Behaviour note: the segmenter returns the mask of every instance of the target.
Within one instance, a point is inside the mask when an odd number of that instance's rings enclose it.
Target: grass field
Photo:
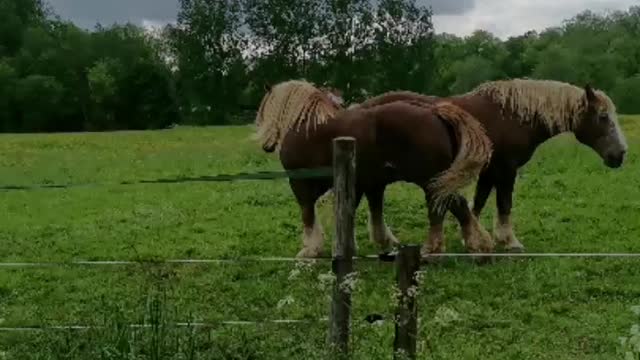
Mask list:
[[[136,260],[257,256],[295,256],[301,237],[298,209],[286,181],[258,182],[165,184],[118,186],[114,182],[184,175],[189,176],[257,170],[280,170],[276,156],[263,154],[249,138],[251,127],[183,128],[152,132],[0,136],[0,184],[80,183],[99,182],[106,185],[54,190],[14,191],[0,193],[0,262],[41,262],[80,260]],[[316,319],[328,316],[328,293],[319,279],[331,269],[326,262],[304,267],[291,263],[243,263],[218,265],[82,267],[0,269],[0,327],[31,326],[46,324],[94,324],[107,326],[107,330],[0,333],[0,359],[323,359],[326,324],[230,326],[192,332],[168,327],[135,331],[120,328],[123,323],[182,321],[214,322],[220,320]],[[419,301],[420,359],[621,359],[619,340],[637,320],[629,308],[640,303],[640,259],[558,259],[502,260],[487,266],[476,266],[462,259],[426,268]],[[541,147],[519,177],[515,197],[514,220],[517,234],[530,252],[640,252],[640,117],[623,117],[623,126],[631,146],[627,164],[617,171],[606,168],[595,153],[568,136],[556,138]],[[353,299],[354,359],[391,359],[393,323],[372,325],[362,320],[370,313],[382,314],[388,320],[393,311],[391,298],[394,273],[391,263],[357,263],[358,279]],[[426,232],[426,216],[421,191],[408,184],[396,184],[387,191],[385,218],[403,243],[423,242]],[[366,202],[362,203],[357,215],[357,238],[360,253],[373,254],[376,250],[366,234]],[[450,218],[447,224],[448,250],[463,252],[456,224]],[[330,202],[321,209],[322,220],[329,237],[332,223]],[[481,221],[490,229],[494,211],[493,195]]]

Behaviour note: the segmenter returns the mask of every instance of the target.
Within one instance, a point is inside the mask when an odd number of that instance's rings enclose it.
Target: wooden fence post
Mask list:
[[[356,140],[351,137],[340,137],[333,140],[333,179],[335,226],[335,239],[332,266],[336,279],[333,290],[330,317],[329,340],[332,347],[342,356],[348,356],[349,350],[351,293],[349,288],[345,284],[349,274],[353,272],[353,257],[355,253],[355,233],[354,229],[355,213],[356,149]]]
[[[395,335],[394,346],[394,358],[409,359],[416,359],[417,323],[417,305],[416,296],[418,285],[416,275],[420,268],[420,247],[417,245],[405,245],[400,247],[396,260],[397,274],[397,284],[400,296],[396,313]]]

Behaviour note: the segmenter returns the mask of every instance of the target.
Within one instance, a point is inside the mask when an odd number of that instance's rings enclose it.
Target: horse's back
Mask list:
[[[422,102],[428,104],[436,102],[438,98],[434,96],[430,96],[410,91],[391,91],[366,100],[357,106],[364,108],[372,108],[377,106],[384,105],[392,103],[399,101],[409,101]]]
[[[404,102],[395,102],[367,110],[375,117],[376,127],[375,144],[386,165],[394,168],[399,176],[409,177],[409,179],[430,177],[437,173],[446,169],[454,159],[456,152],[454,134],[445,122],[433,113],[429,108],[408,104]]]
[[[323,124],[310,125],[308,130],[304,124],[296,131],[289,132],[283,141],[280,156],[281,162],[285,168],[331,166],[333,155],[333,138],[347,136],[354,137],[357,142],[357,153],[362,152],[369,148],[374,134],[374,128],[368,122],[368,115],[359,110],[355,111],[346,110],[338,113],[334,118]]]
[[[414,105],[402,101],[398,101],[366,109],[345,110],[336,115],[336,118],[316,128],[312,126],[307,135],[304,128],[288,134],[284,140],[280,155],[283,166],[288,169],[311,167],[331,166],[332,158],[332,139],[339,136],[353,136],[356,140],[357,168],[358,178],[364,187],[395,181],[406,181],[422,184],[451,165],[456,153],[455,132],[427,107]]]

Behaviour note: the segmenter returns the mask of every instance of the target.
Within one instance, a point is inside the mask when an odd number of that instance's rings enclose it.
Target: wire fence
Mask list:
[[[114,182],[71,183],[61,184],[34,184],[20,185],[10,184],[0,185],[0,192],[66,189],[91,187],[157,184],[172,184],[202,182],[230,182],[252,180],[300,179],[319,178],[331,178],[333,174],[333,167],[319,167],[280,171],[241,172],[233,174],[208,175],[193,177],[180,176],[171,178],[161,178],[149,180],[138,180]],[[5,269],[43,268],[77,266],[129,266],[166,264],[171,265],[181,264],[185,265],[210,264],[223,264],[253,262],[316,262],[320,261],[329,262],[333,258],[327,257],[308,259],[285,257],[242,257],[244,258],[196,259],[138,260],[86,260],[31,262],[0,262],[0,270]],[[271,324],[281,325],[292,324],[305,324],[323,322],[328,322],[328,317],[319,319],[281,319],[254,321],[238,320],[227,320],[215,322],[181,322],[170,324],[176,327],[203,328],[217,328],[223,326],[245,326]],[[39,332],[53,330],[86,330],[104,328],[106,326],[75,324],[71,325],[27,326],[0,327],[0,333],[23,332]],[[384,260],[385,256],[364,256],[358,260]],[[129,324],[129,328],[152,328],[153,324]]]
[[[176,327],[195,328],[214,329],[226,326],[253,326],[268,325],[272,324],[276,325],[299,324],[314,324],[327,322],[329,319],[325,317],[317,319],[278,319],[257,321],[229,320],[214,322],[176,322],[163,325]],[[108,326],[100,325],[93,325],[73,324],[71,325],[59,325],[37,326],[9,327],[0,327],[0,333],[21,332],[40,332],[52,330],[81,330],[104,329],[108,329]],[[128,324],[127,327],[132,328],[151,328],[158,326],[154,324]]]
[[[220,326],[274,324],[298,324],[314,322],[330,322],[329,332],[332,344],[339,346],[346,354],[349,334],[351,294],[343,288],[340,278],[345,279],[351,271],[351,261],[384,261],[396,263],[398,272],[398,283],[401,293],[401,299],[410,299],[400,304],[398,312],[404,321],[396,321],[396,338],[393,350],[408,349],[414,358],[417,311],[412,295],[418,264],[409,258],[419,258],[426,261],[436,258],[592,258],[618,258],[640,258],[640,253],[451,253],[431,254],[420,257],[419,250],[415,245],[408,249],[401,247],[399,256],[395,253],[351,257],[352,251],[345,251],[343,255],[307,259],[290,257],[255,257],[200,259],[136,260],[86,260],[27,262],[0,262],[0,269],[43,268],[77,266],[123,266],[168,264],[169,265],[228,264],[252,262],[332,262],[333,271],[338,280],[334,288],[330,317],[319,319],[284,319],[253,321],[228,320],[210,323],[196,322],[191,323],[183,322],[172,323],[177,327],[215,328]],[[154,184],[171,184],[201,182],[228,182],[246,180],[304,179],[315,178],[333,178],[336,187],[336,179],[340,179],[339,193],[336,214],[348,215],[339,226],[345,231],[337,235],[338,248],[348,249],[351,245],[347,246],[353,239],[353,211],[350,207],[348,198],[353,195],[349,189],[355,185],[355,168],[349,170],[349,166],[355,166],[354,162],[349,165],[355,155],[354,148],[351,154],[345,152],[338,167],[327,167],[278,171],[243,172],[234,174],[223,174],[210,176],[162,178],[150,180],[123,181],[111,183],[80,183],[58,184],[0,185],[0,191],[27,191],[45,189],[64,189],[96,186]],[[104,327],[97,325],[53,325],[49,326],[0,327],[0,332],[31,332],[51,330],[85,330]],[[155,326],[151,324],[129,324],[133,328],[145,328]],[[349,145],[343,141],[342,146]]]
[[[184,259],[150,260],[146,261],[140,260],[79,260],[56,262],[0,262],[0,269],[32,268],[47,267],[92,266],[123,266],[146,265],[194,265],[207,264],[211,265],[224,264],[241,264],[251,262],[257,262],[272,263],[276,262],[287,263],[308,262],[312,263],[321,262],[331,262],[334,258],[328,257],[305,258],[285,257],[252,257],[208,259]],[[602,258],[631,258],[640,259],[640,253],[441,253],[437,254],[422,255],[422,259],[427,263],[429,259],[438,258],[551,258],[555,259],[562,258],[591,258],[595,259]],[[385,254],[356,256],[351,258],[355,261],[395,262],[395,253]]]

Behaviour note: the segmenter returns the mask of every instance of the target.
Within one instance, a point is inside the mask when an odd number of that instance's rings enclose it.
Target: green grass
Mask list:
[[[0,207],[0,262],[23,262],[87,260],[137,260],[255,256],[294,256],[300,247],[301,231],[298,209],[286,181],[258,182],[165,184],[118,186],[119,181],[281,169],[276,156],[264,154],[250,139],[250,127],[182,128],[167,131],[44,135],[0,135],[0,184],[21,184],[101,182],[106,185],[68,189],[1,192]],[[154,312],[148,305],[159,291],[168,297],[161,303],[173,321],[259,320],[321,318],[328,315],[327,291],[319,286],[318,277],[330,270],[329,264],[322,262],[298,272],[294,263],[243,263],[218,265],[87,267],[0,269],[0,327],[27,326],[45,324],[102,324],[110,330],[31,333],[0,333],[0,359],[133,359],[117,352],[147,354],[139,358],[260,359],[323,358],[326,324],[235,326],[193,332],[183,329],[117,331],[118,324],[149,321]],[[427,268],[419,299],[421,359],[621,359],[618,337],[629,335],[629,327],[636,322],[629,307],[640,304],[640,269],[637,259],[556,259],[502,260],[487,266],[476,266],[462,259]],[[607,169],[597,155],[570,136],[558,137],[543,145],[519,176],[514,201],[515,231],[530,252],[640,252],[640,158],[640,117],[625,117],[622,122],[630,144],[629,160],[621,170]],[[393,324],[371,325],[362,321],[367,314],[380,313],[388,319],[394,310],[391,298],[394,273],[391,263],[357,263],[358,281],[353,298],[353,345],[355,359],[391,359]],[[426,235],[426,215],[422,193],[409,184],[395,184],[387,190],[385,217],[397,236],[405,243],[421,243]],[[357,213],[357,238],[360,253],[376,253],[366,234],[366,201]],[[463,252],[457,224],[449,218],[446,231],[449,251]],[[329,251],[332,226],[331,202],[320,209]],[[490,230],[494,211],[493,195],[481,220]],[[148,350],[161,348],[173,357],[163,357]]]

